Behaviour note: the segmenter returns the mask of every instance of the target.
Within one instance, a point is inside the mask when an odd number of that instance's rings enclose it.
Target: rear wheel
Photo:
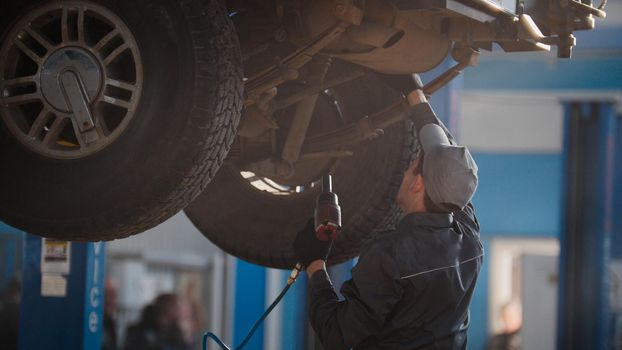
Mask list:
[[[4,5],[0,27],[3,33],[0,45],[0,160],[4,167],[0,175],[0,219],[31,233],[62,239],[106,240],[135,234],[156,225],[185,207],[206,185],[220,166],[233,140],[241,109],[242,77],[237,38],[223,5],[218,0],[138,1],[100,1],[78,0],[16,2]]]
[[[376,230],[393,225],[399,211],[393,202],[402,177],[403,171],[413,157],[416,142],[411,124],[405,121],[387,129],[382,137],[351,148],[353,155],[336,159],[313,159],[301,160],[296,163],[294,173],[284,177],[267,176],[261,173],[261,169],[251,172],[236,166],[234,162],[223,167],[201,195],[185,209],[186,214],[200,231],[214,243],[229,253],[251,262],[266,266],[280,268],[291,268],[295,263],[292,244],[296,234],[313,214],[315,200],[321,189],[317,181],[325,173],[330,172],[333,176],[334,191],[338,194],[342,210],[343,230],[336,242],[328,264],[341,262],[356,256],[363,242],[373,236]],[[334,129],[381,110],[401,96],[373,75],[368,75],[325,92],[318,101],[308,133],[309,137]],[[277,116],[282,127],[289,116]]]

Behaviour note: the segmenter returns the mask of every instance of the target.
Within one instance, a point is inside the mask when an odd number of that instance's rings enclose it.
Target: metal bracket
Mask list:
[[[465,68],[476,65],[479,59],[479,51],[471,47],[462,45],[456,45],[452,52],[452,56],[458,63],[451,67],[436,78],[424,86],[423,90],[426,96],[429,96],[447,84],[461,73]]]
[[[581,12],[601,18],[606,18],[606,12],[602,9],[606,3],[600,4],[602,5],[598,8],[592,6],[578,1],[570,0],[568,3],[570,8],[571,8],[579,12]]]

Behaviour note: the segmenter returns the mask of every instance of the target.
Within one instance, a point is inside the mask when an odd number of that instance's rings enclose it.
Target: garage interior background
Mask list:
[[[571,61],[557,59],[554,54],[537,53],[502,55],[483,53],[478,67],[468,69],[462,76],[432,99],[440,115],[450,115],[449,123],[461,142],[469,146],[479,164],[481,183],[475,198],[487,255],[472,304],[469,349],[483,349],[490,336],[502,330],[501,308],[510,301],[519,301],[522,306],[523,321],[522,334],[524,349],[555,349],[558,326],[559,270],[560,239],[564,227],[565,183],[564,157],[565,103],[573,101],[598,101],[617,105],[617,119],[613,205],[613,231],[610,238],[610,259],[601,274],[608,276],[610,328],[606,330],[611,348],[622,349],[622,121],[621,117],[622,91],[622,3],[612,0],[608,6],[608,18],[594,31],[577,33],[578,43]],[[160,293],[174,292],[193,300],[201,309],[204,328],[222,335],[227,343],[238,344],[255,320],[278,293],[286,281],[288,272],[255,266],[227,255],[211,244],[196,230],[184,214],[180,213],[161,225],[137,236],[106,243],[106,276],[119,285],[117,324],[121,340],[127,326],[136,321],[142,308]],[[258,332],[247,348],[252,349],[313,349],[315,341],[306,323],[305,306],[305,280],[300,279]],[[0,223],[0,291],[14,275],[21,273],[25,234]],[[351,261],[330,269],[338,287],[356,261]]]

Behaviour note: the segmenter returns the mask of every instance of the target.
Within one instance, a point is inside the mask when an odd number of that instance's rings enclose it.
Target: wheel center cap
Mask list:
[[[75,47],[67,47],[56,51],[49,56],[42,66],[41,75],[41,92],[49,104],[58,111],[66,113],[71,113],[76,112],[77,105],[85,106],[95,99],[99,92],[102,86],[102,79],[101,70],[96,58],[87,51],[83,49]],[[78,101],[83,103],[76,103]]]

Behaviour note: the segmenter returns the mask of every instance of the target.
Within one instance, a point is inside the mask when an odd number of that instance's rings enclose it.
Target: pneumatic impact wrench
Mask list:
[[[338,234],[341,230],[341,212],[337,195],[332,190],[332,180],[331,175],[324,175],[322,181],[322,193],[318,196],[314,213],[314,226],[317,238],[322,241],[335,240]]]
[[[322,193],[317,197],[316,206],[314,212],[314,229],[317,238],[322,241],[335,240],[342,228],[341,223],[341,210],[338,201],[338,197],[332,190],[332,179],[331,175],[327,174],[322,177]],[[302,263],[297,263],[288,280],[290,284],[296,279],[299,273],[303,268]]]

